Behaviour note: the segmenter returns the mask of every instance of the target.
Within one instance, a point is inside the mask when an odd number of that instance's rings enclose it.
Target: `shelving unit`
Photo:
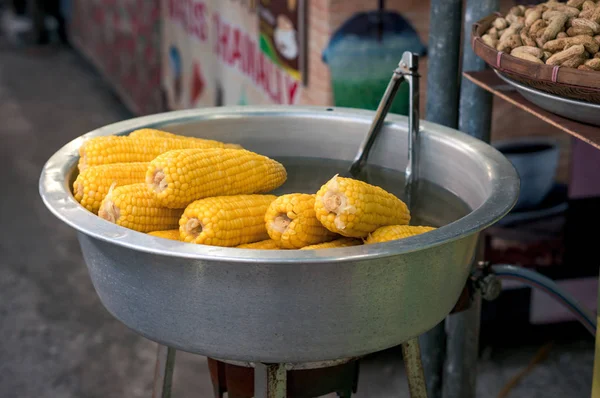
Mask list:
[[[464,72],[463,76],[478,86],[494,95],[499,97],[511,103],[517,107],[531,114],[549,124],[580,140],[582,140],[600,151],[600,127],[585,124],[565,118],[549,112],[530,102],[517,92],[514,88],[507,84],[495,74],[493,70],[488,69],[474,72]],[[595,358],[594,363],[591,398],[595,398],[600,397],[600,334],[597,334],[596,339]],[[600,290],[598,296],[598,308],[600,308]]]
[[[549,124],[593,146],[600,150],[600,128],[568,119],[549,112],[530,102],[517,92],[514,88],[503,81],[490,69],[474,72],[464,72],[463,75],[472,82],[482,88],[522,109]]]

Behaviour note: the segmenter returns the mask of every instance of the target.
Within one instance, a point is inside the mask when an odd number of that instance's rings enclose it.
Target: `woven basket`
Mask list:
[[[481,38],[491,26],[493,22],[500,14],[492,14],[475,23],[472,28],[472,50],[489,65],[510,78],[526,86],[562,97],[600,104],[600,71],[587,71],[571,68],[534,63],[499,51],[487,45]]]

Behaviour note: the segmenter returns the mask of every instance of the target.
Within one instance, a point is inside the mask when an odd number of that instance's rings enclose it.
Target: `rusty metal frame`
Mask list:
[[[176,351],[175,349],[164,345],[158,344],[155,368],[153,389],[152,398],[171,398],[172,378],[174,370]]]
[[[403,361],[404,360],[411,398],[427,398],[427,388],[423,366],[421,359],[421,354],[419,342],[417,338],[414,338],[402,344]]]

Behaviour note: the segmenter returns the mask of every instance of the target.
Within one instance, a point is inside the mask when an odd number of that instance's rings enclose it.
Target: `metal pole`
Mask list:
[[[176,350],[170,347],[158,344],[154,380],[153,391],[152,398],[170,398],[171,396],[172,378],[174,369]]]
[[[461,82],[460,99],[459,130],[467,133],[486,142],[490,141],[491,114],[493,95],[463,77]],[[471,32],[472,26],[475,22],[499,9],[499,0],[467,0],[466,4],[465,19],[465,25],[463,43],[463,54],[462,67],[463,71],[477,71],[484,70],[486,66],[485,62],[474,53],[471,46]]]
[[[471,398],[475,397],[478,352],[479,344],[479,333],[481,306],[481,298],[480,294],[476,292],[472,298],[471,307],[464,311],[451,315],[447,319],[447,327],[448,339],[447,356],[443,378],[443,398]]]
[[[426,120],[444,125],[453,128],[457,128],[460,72],[459,68],[460,42],[462,22],[462,0],[431,0],[430,25],[428,44],[428,58]],[[422,359],[429,397],[438,398],[442,397],[442,379],[446,340],[444,321],[419,337]]]
[[[268,364],[256,363],[254,369],[254,398],[287,398],[287,372],[283,364]]]
[[[427,89],[426,120],[444,125],[453,128],[457,128],[458,116],[458,106],[460,74],[459,65],[462,19],[462,0],[431,0],[430,27],[428,42],[428,64]]]
[[[473,298],[472,307],[466,311],[450,316],[447,320],[448,329],[447,352],[447,359],[443,376],[443,398],[471,398],[475,396],[476,382],[476,367],[478,352],[481,300],[477,293]],[[458,126],[460,130],[486,142],[490,142],[491,113],[493,99],[492,94],[470,82],[466,78],[462,78],[460,94],[459,119]],[[498,10],[499,6],[499,0],[467,0],[465,14],[463,45],[463,56],[462,65],[463,71],[476,71],[485,69],[486,65],[473,51],[471,47],[471,28],[476,21]]]
[[[414,338],[403,344],[402,345],[403,358],[405,365],[408,381],[410,394],[411,398],[427,398],[427,388],[423,368],[419,343],[417,338]]]

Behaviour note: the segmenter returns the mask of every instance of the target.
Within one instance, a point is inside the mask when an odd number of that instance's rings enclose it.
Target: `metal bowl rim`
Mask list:
[[[295,116],[352,119],[370,123],[376,112],[351,108],[303,106],[268,105],[260,106],[215,107],[167,112],[133,118],[102,127],[76,138],[62,147],[46,163],[39,179],[39,192],[47,208],[58,218],[79,232],[95,238],[134,250],[165,256],[201,260],[252,263],[323,263],[357,261],[385,257],[422,250],[463,238],[476,233],[499,220],[510,211],[517,201],[520,181],[512,164],[495,148],[466,134],[431,122],[421,121],[421,133],[452,137],[467,150],[472,151],[489,166],[488,172],[496,177],[492,181],[491,193],[482,205],[456,221],[424,234],[396,241],[367,245],[311,251],[289,250],[257,250],[197,245],[159,238],[119,226],[102,219],[87,210],[75,200],[66,181],[67,175],[76,164],[79,157],[78,149],[84,140],[97,136],[126,134],[141,127],[158,128],[168,124],[224,118],[260,116]],[[395,124],[408,128],[408,117],[390,113],[386,120],[386,125]]]

